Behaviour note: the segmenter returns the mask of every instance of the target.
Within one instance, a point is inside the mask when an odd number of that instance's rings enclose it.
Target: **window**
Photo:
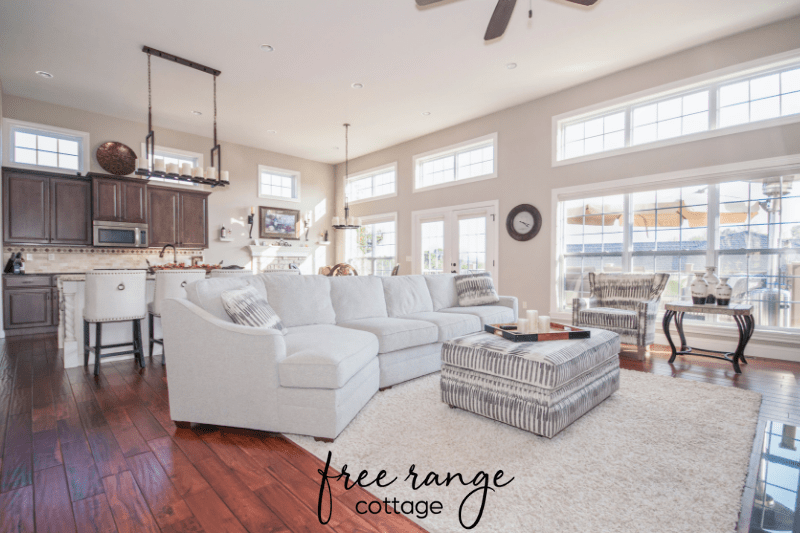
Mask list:
[[[13,166],[35,168],[52,171],[66,171],[72,173],[83,172],[87,169],[89,137],[88,133],[7,119],[3,120],[8,142],[5,152],[6,164]]]
[[[396,213],[362,218],[362,226],[357,230],[346,230],[346,262],[354,266],[360,275],[366,275],[389,276],[397,263],[396,253]]]
[[[259,175],[258,194],[260,198],[269,198],[296,202],[300,202],[300,173],[295,171],[280,169],[259,165],[258,170]]]
[[[164,147],[156,145],[154,148],[153,160],[163,160],[166,166],[171,163],[177,164],[180,169],[181,163],[188,163],[195,167],[204,168],[203,154],[171,148]],[[185,182],[177,182],[171,179],[152,177],[147,181],[155,181],[166,182],[173,186],[177,185],[191,187],[199,187],[201,184]],[[143,158],[147,151],[145,143],[141,143],[141,153]]]
[[[433,188],[457,184],[462,181],[487,179],[497,177],[497,164],[495,155],[496,151],[497,135],[493,134],[482,138],[477,139],[441,150],[420,155],[414,157],[415,179],[415,190]]]
[[[589,272],[667,272],[672,276],[662,297],[662,303],[688,298],[693,272],[703,271],[707,265],[718,265],[718,277],[726,279],[733,289],[732,303],[746,303],[754,306],[754,317],[759,326],[800,329],[800,174],[753,179],[731,179],[717,183],[704,183],[600,197],[559,201],[559,310],[571,311],[573,298],[589,296],[588,276]],[[713,322],[714,317],[694,315],[693,320]],[[717,322],[734,324],[729,318],[717,318]]]
[[[350,203],[359,203],[364,201],[396,196],[396,171],[397,165],[395,163],[389,166],[371,170],[348,178],[346,186],[346,194]]]
[[[774,121],[793,122],[800,121],[800,51],[792,52],[718,71],[702,76],[635,94],[583,110],[554,117],[553,165],[566,164],[571,160],[582,161],[660,146],[773,125]]]
[[[421,248],[422,274],[439,274],[444,273],[444,220],[421,222]]]

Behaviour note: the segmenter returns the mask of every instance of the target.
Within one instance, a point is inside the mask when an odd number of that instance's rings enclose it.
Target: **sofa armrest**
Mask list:
[[[163,302],[161,317],[165,352],[169,368],[169,403],[173,420],[262,429],[278,430],[277,390],[279,385],[278,363],[286,357],[286,345],[282,334],[276,330],[243,326],[221,320],[185,299],[168,299]]]
[[[508,307],[512,309],[514,316],[514,321],[518,321],[518,301],[517,297],[511,296],[499,296],[499,301],[497,305]]]
[[[653,344],[655,337],[656,319],[659,307],[660,299],[636,302],[637,322],[637,346],[643,347]]]

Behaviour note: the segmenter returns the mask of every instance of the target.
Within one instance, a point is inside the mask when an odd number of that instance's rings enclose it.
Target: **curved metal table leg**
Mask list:
[[[734,318],[739,334],[739,338],[736,350],[733,354],[732,363],[736,374],[741,373],[739,362],[742,357],[748,334],[747,327],[744,318],[737,315]]]
[[[681,345],[680,352],[690,352],[691,348],[687,345],[685,336],[683,328],[683,320],[686,312],[677,312],[675,319],[676,325],[681,341]]]
[[[671,337],[669,329],[673,316],[676,314],[674,311],[666,310],[664,316],[662,323],[663,330],[671,349],[671,356],[668,362],[671,364],[676,359],[677,353],[676,347]]]

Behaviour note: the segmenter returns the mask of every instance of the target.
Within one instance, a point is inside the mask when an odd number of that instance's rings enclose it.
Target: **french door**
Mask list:
[[[412,212],[413,234],[413,249],[414,273],[421,274],[490,272],[496,284],[498,271],[497,242],[498,237],[497,202],[492,202]]]

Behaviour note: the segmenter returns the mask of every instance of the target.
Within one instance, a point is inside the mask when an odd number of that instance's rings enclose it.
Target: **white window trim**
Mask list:
[[[285,169],[263,165],[258,165],[256,184],[258,197],[280,201],[298,203],[301,201],[301,175],[300,171]],[[261,173],[264,172],[288,175],[293,177],[295,181],[295,188],[296,198],[289,198],[265,194],[261,194]]]
[[[800,114],[756,121],[729,127],[717,128],[716,111],[716,96],[719,86],[740,78],[744,80],[759,74],[768,74],[772,69],[777,70],[800,60],[800,48],[786,52],[731,66],[659,86],[554,116],[551,122],[551,167],[558,167],[679,144],[755,130],[800,122]],[[560,123],[572,123],[590,119],[596,116],[626,110],[626,140],[631,131],[630,110],[635,107],[694,92],[706,88],[711,92],[709,109],[710,119],[710,130],[666,139],[562,160],[558,160],[562,131]]]
[[[387,165],[384,165],[367,170],[348,177],[345,183],[345,192],[350,182],[358,181],[358,180],[384,173],[391,170],[395,172],[394,193],[385,194],[357,200],[349,200],[349,204],[354,205],[398,196],[398,175],[397,173],[398,165],[396,161]]]
[[[27,122],[3,117],[2,122],[2,165],[8,167],[34,170],[71,175],[85,174],[89,171],[91,159],[90,152],[90,136],[88,132],[79,131],[42,124]],[[77,137],[81,138],[82,146],[79,155],[78,171],[55,167],[18,163],[12,161],[13,146],[11,144],[11,137],[10,132],[13,127],[27,128]]]
[[[201,153],[155,145],[154,148],[156,152],[164,152],[188,158],[196,158],[198,163],[197,167],[204,168],[204,155]],[[152,181],[148,180],[148,183],[157,186],[161,186],[185,188],[195,189],[200,188],[206,189],[202,184],[182,182],[177,180]],[[143,160],[147,152],[146,143],[142,142],[140,156]]]
[[[399,228],[397,223],[398,217],[397,212],[389,212],[391,213],[386,213],[371,215],[360,217],[362,226],[372,224],[392,221],[395,225],[395,236],[394,253],[395,263],[399,264],[398,254],[399,242]],[[345,261],[350,260],[355,258],[347,258],[346,256]]]
[[[561,201],[596,195],[606,196],[652,189],[656,186],[673,187],[689,186],[700,181],[704,183],[717,183],[728,181],[737,174],[746,174],[742,179],[756,179],[760,177],[797,173],[800,166],[800,154],[705,167],[659,174],[553,189],[551,193],[551,203],[553,207],[551,217],[550,300],[550,315],[555,319],[571,322],[572,316],[570,312],[561,311],[558,307],[558,272],[559,244],[558,233],[561,210],[557,207]],[[800,346],[800,332],[796,332],[759,327],[753,337],[755,341],[791,343],[795,346]],[[738,333],[735,327],[716,324],[710,325],[686,325],[685,332],[734,338]],[[658,327],[657,333],[664,335]],[[796,357],[792,360],[800,361],[800,357]]]
[[[441,188],[454,186],[496,178],[498,177],[498,132],[494,133],[443,148],[437,149],[420,154],[414,155],[412,159],[413,167],[413,193],[428,191]],[[489,174],[433,185],[422,187],[418,187],[418,177],[421,165],[428,160],[447,156],[463,150],[472,146],[477,146],[485,143],[491,139],[493,146],[493,171]]]

